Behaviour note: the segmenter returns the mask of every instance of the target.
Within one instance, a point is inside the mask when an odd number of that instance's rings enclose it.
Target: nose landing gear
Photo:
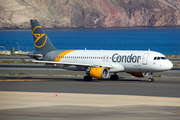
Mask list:
[[[149,77],[148,82],[154,82],[154,78],[150,78]]]
[[[154,73],[150,72],[148,73],[150,77],[149,76],[148,82],[154,82],[154,79],[152,75]]]

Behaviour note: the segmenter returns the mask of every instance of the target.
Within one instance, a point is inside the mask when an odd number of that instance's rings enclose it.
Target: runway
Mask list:
[[[129,120],[150,119],[167,120],[171,119],[175,120],[179,120],[180,116],[180,71],[179,73],[180,68],[174,68],[169,71],[154,74],[155,82],[149,83],[146,78],[137,78],[125,73],[119,73],[120,78],[119,81],[112,81],[109,79],[99,80],[95,79],[91,82],[86,82],[82,80],[86,72],[76,71],[69,71],[50,66],[38,65],[34,64],[30,65],[20,65],[0,64],[0,118],[8,120],[16,119],[21,120],[29,120],[33,119],[40,120],[46,119],[57,120],[75,120],[79,119],[92,120],[115,120],[124,119]],[[19,75],[19,73],[24,73],[24,75]],[[9,75],[9,73],[13,74],[15,75]]]
[[[0,91],[13,91],[40,92],[48,92],[69,93],[74,93],[95,94],[104,94],[125,95],[130,95],[151,96],[172,97],[180,97],[179,90],[180,92],[180,82],[179,77],[174,78],[170,77],[155,77],[155,82],[151,83],[147,82],[146,78],[137,78],[129,76],[123,77],[118,80],[120,81],[112,81],[108,79],[102,80],[93,79],[93,81],[91,82],[87,82],[83,81],[83,75],[82,77],[64,76],[1,76],[0,85]]]
[[[57,119],[66,120],[75,120],[79,119],[94,120],[111,120],[124,119],[128,120],[135,119],[152,119],[167,120],[171,119],[178,120],[180,116],[180,82],[179,78],[165,77],[158,77],[155,82],[151,83],[147,82],[143,79],[139,80],[138,78],[126,77],[118,81],[102,80],[94,80],[91,82],[86,82],[82,80],[82,77],[52,76],[1,76],[0,79],[0,117],[7,120],[16,119],[21,120],[25,119],[29,120],[34,119],[39,120],[46,119],[59,120]]]

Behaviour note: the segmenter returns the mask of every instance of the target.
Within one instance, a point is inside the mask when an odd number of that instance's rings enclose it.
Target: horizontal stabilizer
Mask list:
[[[27,56],[29,56],[32,57],[30,56],[35,57],[43,57],[43,55],[41,54],[27,54]]]
[[[28,56],[32,57],[30,56],[35,57],[43,57],[43,55],[41,54],[35,54],[29,53],[31,54],[27,53],[15,53],[11,55],[17,55]]]

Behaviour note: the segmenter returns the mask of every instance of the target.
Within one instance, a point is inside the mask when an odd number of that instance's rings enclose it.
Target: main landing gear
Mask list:
[[[90,76],[84,76],[84,81],[92,81],[92,77]]]
[[[118,80],[119,79],[118,74],[117,76],[115,72],[113,76],[112,74],[110,77],[110,80]]]
[[[149,76],[148,82],[154,82],[154,79],[152,75],[154,73],[151,72],[149,73],[148,73],[150,77]]]

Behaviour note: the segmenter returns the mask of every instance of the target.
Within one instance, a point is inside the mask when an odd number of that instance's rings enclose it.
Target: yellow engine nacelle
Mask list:
[[[148,73],[136,72],[131,72],[131,75],[137,77],[143,77],[148,76],[146,74]]]
[[[92,69],[91,67],[89,71],[86,71],[88,72],[86,73],[92,77],[99,79],[103,79],[108,77],[109,75],[109,70],[107,68],[101,67],[92,67]]]

